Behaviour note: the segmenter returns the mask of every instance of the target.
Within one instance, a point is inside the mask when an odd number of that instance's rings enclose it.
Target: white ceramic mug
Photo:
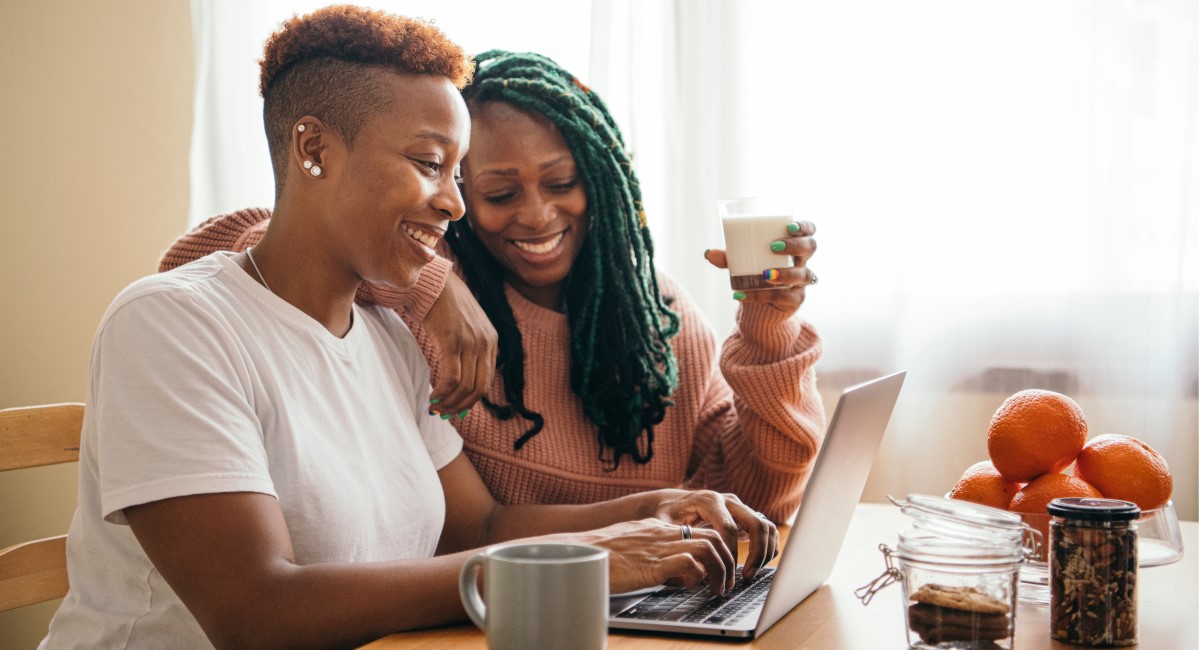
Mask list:
[[[608,572],[608,551],[589,545],[561,543],[524,543],[491,547],[469,558],[462,568],[459,585],[460,598],[469,617],[485,633],[489,649],[584,650],[606,648],[609,609]],[[478,577],[482,571],[483,598],[478,588]]]
[[[768,269],[790,266],[792,262],[791,257],[775,254],[771,249],[772,242],[789,236],[787,225],[793,222],[792,199],[788,196],[762,196],[718,201],[718,213],[722,226],[727,263],[732,288],[738,291],[776,287],[765,281],[763,273]]]

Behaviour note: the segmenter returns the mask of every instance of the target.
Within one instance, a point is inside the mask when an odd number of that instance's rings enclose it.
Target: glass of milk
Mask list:
[[[761,196],[718,201],[718,211],[722,224],[727,262],[732,288],[739,291],[751,289],[776,288],[764,280],[763,272],[768,269],[789,266],[792,262],[790,257],[774,253],[771,249],[771,242],[789,237],[787,226],[793,222],[792,196]]]

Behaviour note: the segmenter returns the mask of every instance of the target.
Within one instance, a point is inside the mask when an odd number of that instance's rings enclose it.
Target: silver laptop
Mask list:
[[[904,378],[904,371],[846,388],[837,403],[785,547],[775,570],[762,569],[751,583],[740,576],[733,590],[717,597],[703,586],[693,589],[665,586],[648,593],[614,596],[610,603],[610,629],[645,631],[746,639],[758,637],[828,580],[892,412]]]

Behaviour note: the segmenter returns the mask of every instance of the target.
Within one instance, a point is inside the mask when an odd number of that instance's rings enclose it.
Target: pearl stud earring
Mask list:
[[[297,126],[298,133],[299,132],[304,132],[306,128],[305,124],[301,124]]]

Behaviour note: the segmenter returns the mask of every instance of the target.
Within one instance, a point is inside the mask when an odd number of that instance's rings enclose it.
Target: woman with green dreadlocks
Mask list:
[[[472,119],[471,146],[461,168],[466,217],[450,225],[442,255],[453,261],[498,334],[497,374],[483,396],[483,406],[451,420],[464,439],[464,449],[497,500],[503,503],[588,503],[646,490],[697,487],[732,493],[776,522],[794,513],[824,429],[824,412],[816,388],[814,366],[821,352],[816,330],[795,315],[814,276],[805,264],[815,250],[812,223],[795,223],[782,243],[780,268],[764,273],[779,288],[745,292],[734,333],[719,350],[714,332],[680,286],[655,272],[652,245],[638,182],[618,129],[600,98],[552,60],[536,54],[490,51],[478,56],[474,82],[463,91]],[[244,248],[254,244],[269,215],[263,211],[245,211],[215,219],[177,241],[163,260],[164,269],[220,248]],[[443,367],[424,317],[441,287],[438,265],[430,264],[412,295],[368,293],[359,296],[398,308],[424,349],[436,384]],[[723,252],[708,251],[708,261],[723,267]]]

